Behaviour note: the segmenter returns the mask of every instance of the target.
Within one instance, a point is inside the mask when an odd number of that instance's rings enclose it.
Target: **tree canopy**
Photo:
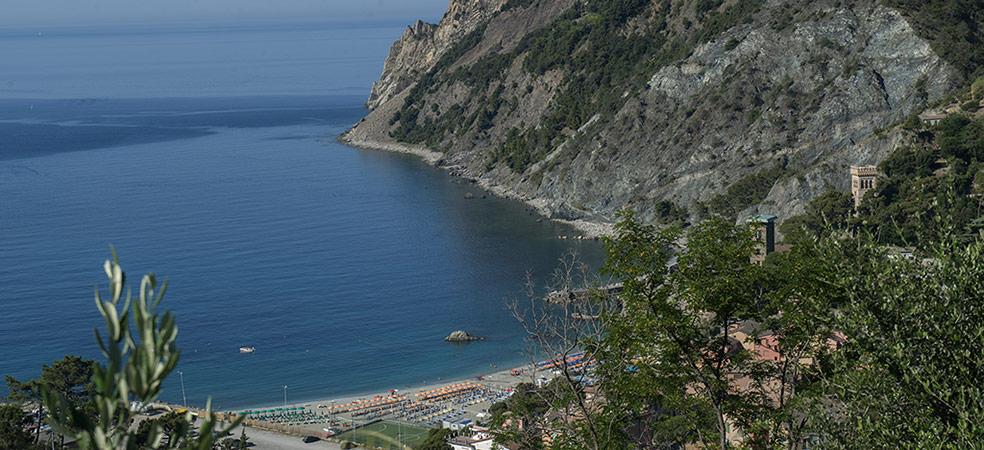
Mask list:
[[[899,147],[878,165],[881,175],[875,188],[867,193],[855,212],[850,194],[830,191],[812,200],[804,214],[788,218],[780,227],[788,242],[817,237],[833,228],[871,234],[878,244],[929,248],[944,233],[953,232],[964,235],[966,240],[975,238],[982,225],[984,206],[984,117],[972,118],[959,114],[950,114],[935,126],[926,126],[920,122],[906,131],[908,144]],[[981,92],[970,94],[974,102],[984,99],[984,87]]]
[[[421,442],[415,446],[415,450],[451,450],[452,447],[446,442],[447,437],[452,434],[452,430],[441,428],[430,429],[427,437]]]
[[[31,420],[18,404],[7,404],[5,405],[0,405],[0,450],[29,450],[34,448],[34,436],[24,428]]]
[[[17,403],[37,406],[35,438],[35,444],[39,441],[41,428],[45,415],[43,400],[43,391],[48,390],[57,392],[64,397],[75,406],[91,410],[90,397],[94,362],[74,355],[67,355],[63,359],[54,361],[51,366],[43,365],[41,375],[37,378],[22,382],[9,375],[5,375],[5,380],[10,394],[8,399]]]
[[[680,231],[641,224],[627,212],[607,242],[606,272],[623,283],[620,308],[606,310],[604,334],[578,342],[597,362],[592,372],[602,386],[591,407],[558,420],[572,423],[569,433],[550,442],[551,448],[624,448],[628,445],[663,448],[688,444],[721,449],[732,447],[801,449],[809,441],[812,448],[982,448],[984,428],[978,419],[984,415],[984,361],[984,241],[962,242],[952,232],[927,248],[925,258],[893,257],[871,233],[846,234],[827,225],[819,227],[817,237],[800,241],[793,249],[772,258],[772,263],[761,266],[748,262],[757,244],[745,227],[714,220],[693,226],[681,246]],[[564,414],[563,401],[583,401],[583,396],[556,396],[541,415]],[[839,213],[847,199],[832,193],[815,208]],[[605,432],[596,432],[600,425],[616,424]]]

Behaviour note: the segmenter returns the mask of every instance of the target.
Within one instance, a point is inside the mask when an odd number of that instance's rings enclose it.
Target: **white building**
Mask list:
[[[495,443],[493,437],[489,432],[488,428],[477,426],[472,427],[473,434],[469,437],[461,436],[456,436],[447,442],[454,450],[506,450],[506,448]]]

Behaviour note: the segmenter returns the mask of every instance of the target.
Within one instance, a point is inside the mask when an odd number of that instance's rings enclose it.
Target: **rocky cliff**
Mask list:
[[[425,153],[433,163],[478,181],[497,192],[525,200],[552,219],[610,221],[618,209],[635,208],[644,219],[656,222],[715,213],[740,218],[760,212],[786,217],[801,212],[808,200],[829,188],[848,190],[848,165],[877,163],[896,147],[895,136],[883,128],[949,93],[962,79],[960,73],[940,58],[901,13],[874,0],[801,2],[773,0],[706,0],[579,2],[572,0],[453,0],[440,25],[417,23],[393,47],[367,104],[373,111],[342,138],[353,145]]]
[[[407,27],[402,37],[392,45],[389,54],[384,63],[383,72],[379,81],[374,83],[366,107],[373,109],[408,87],[422,74],[431,69],[441,56],[452,44],[489,19],[499,10],[505,0],[453,0],[438,25],[419,21],[413,25]]]

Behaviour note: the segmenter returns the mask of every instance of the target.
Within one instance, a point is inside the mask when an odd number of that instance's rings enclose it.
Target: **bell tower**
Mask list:
[[[755,234],[755,238],[758,243],[755,247],[755,253],[750,258],[750,262],[758,265],[762,265],[767,255],[775,251],[775,225],[777,217],[773,215],[762,214],[747,219],[746,222]]]
[[[877,185],[877,167],[872,165],[866,165],[862,166],[850,166],[851,182],[851,186],[855,208],[859,206],[864,196],[869,190],[874,189]]]

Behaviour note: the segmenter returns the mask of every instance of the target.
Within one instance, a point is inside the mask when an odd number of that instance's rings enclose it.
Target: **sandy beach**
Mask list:
[[[414,401],[428,393],[445,392],[461,385],[471,386],[495,392],[507,392],[520,382],[535,382],[536,377],[552,377],[549,372],[544,371],[532,373],[527,366],[508,368],[476,377],[443,379],[441,381],[409,388],[388,390],[351,395],[332,397],[298,403],[260,408],[249,408],[232,412],[237,415],[249,411],[297,408],[292,412],[312,414],[317,417],[324,417],[346,425],[343,429],[375,419],[404,422],[409,425],[427,427],[426,423],[396,417],[391,413],[373,417],[369,415],[360,415],[341,411],[341,405],[352,405],[369,404],[395,398],[408,398]],[[477,420],[476,414],[486,411],[493,401],[484,401],[469,405],[456,405],[458,410],[464,409],[466,414],[461,415],[459,420]],[[325,434],[321,429],[328,425],[321,423],[306,425],[294,425],[295,433],[305,430],[313,434]],[[438,401],[434,404],[446,405],[449,409],[453,401]],[[262,421],[248,419],[249,423],[260,425]],[[520,375],[512,375],[512,370],[518,370]]]
[[[502,369],[481,376],[464,379],[451,379],[412,388],[329,398],[277,407],[249,408],[227,413],[227,418],[246,416],[247,438],[257,444],[256,449],[339,448],[338,444],[326,440],[344,439],[351,429],[360,430],[368,424],[381,423],[422,429],[442,427],[449,423],[458,424],[465,422],[478,423],[486,421],[488,408],[495,402],[505,399],[516,385],[523,382],[535,383],[553,378],[552,369],[539,363],[540,369],[535,371],[533,364]],[[301,442],[302,436],[318,436],[320,441],[309,444]],[[407,405],[418,405],[416,415],[407,409]],[[238,429],[231,437],[239,437]],[[342,436],[329,437],[336,433]]]

